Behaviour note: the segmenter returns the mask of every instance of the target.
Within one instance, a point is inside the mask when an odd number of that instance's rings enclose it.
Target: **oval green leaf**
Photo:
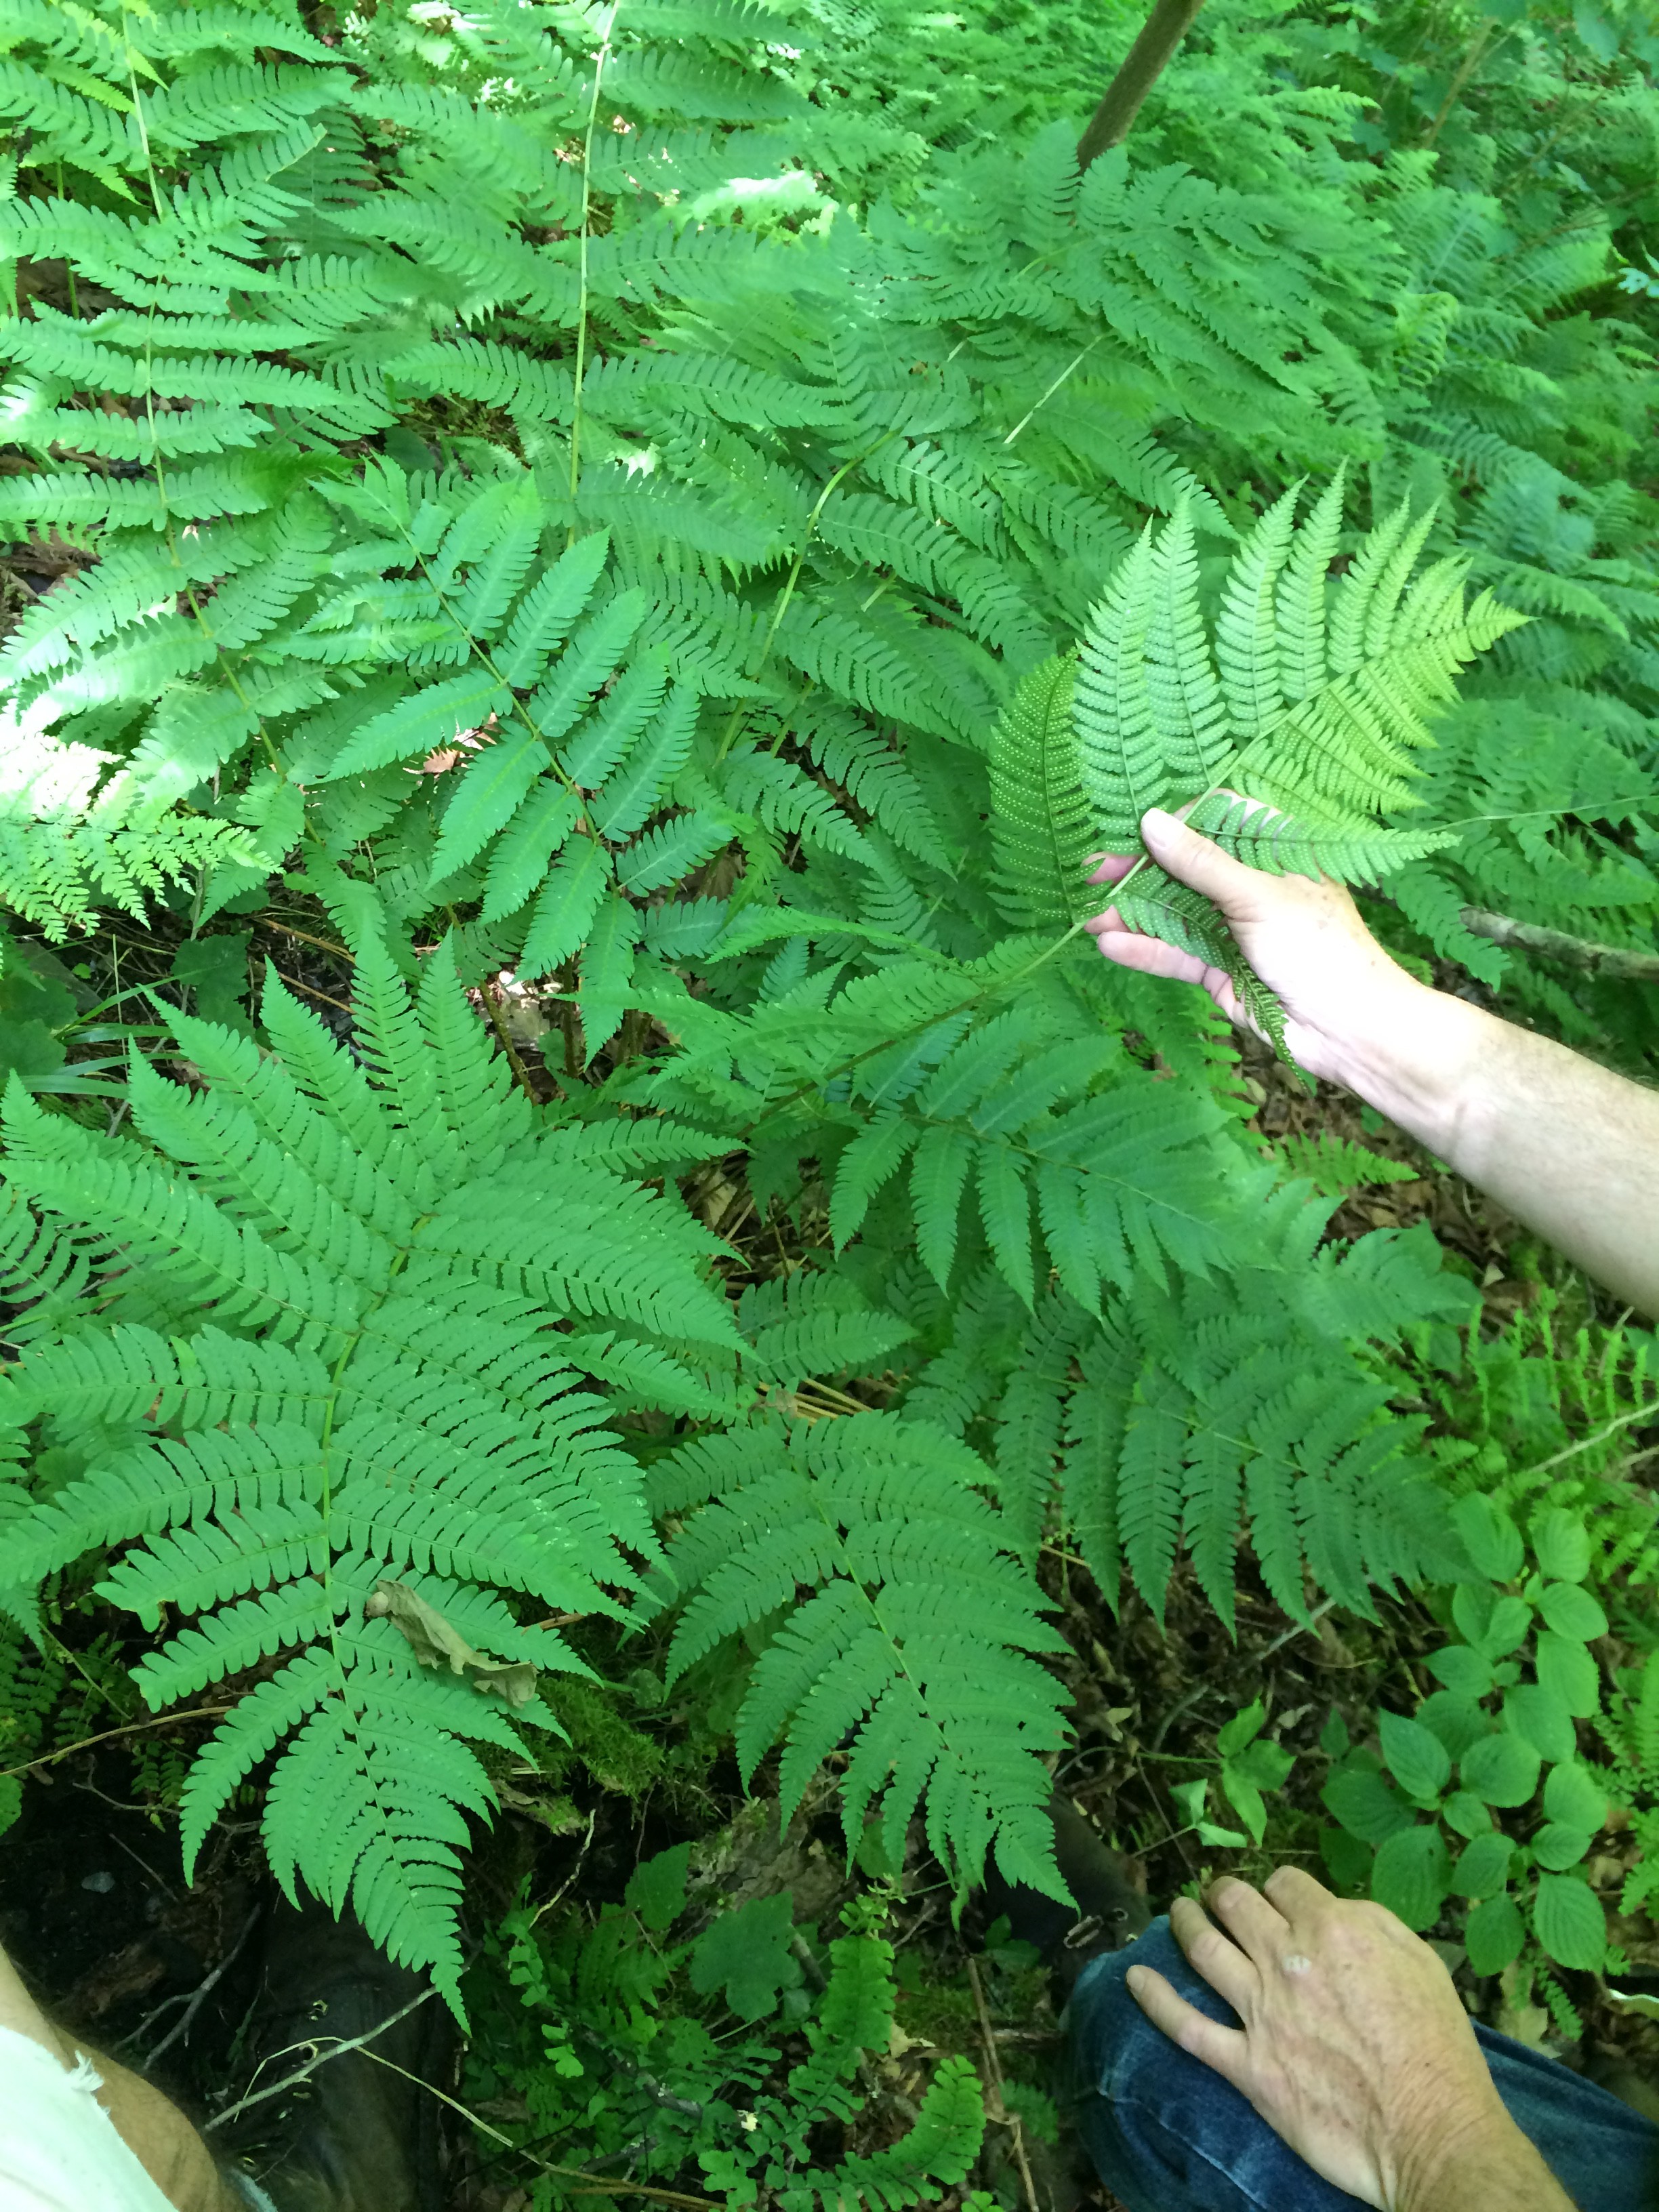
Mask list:
[[[1418,1721],[1386,1712],[1379,1715],[1379,1732],[1384,1758],[1391,1774],[1410,1797],[1426,1800],[1436,1799],[1450,1778],[1451,1756],[1437,1736]]]
[[[1464,1930],[1464,1942],[1472,1970],[1480,1977],[1500,1972],[1518,1956],[1525,1940],[1525,1925],[1515,1900],[1506,1894],[1489,1898],[1476,1906],[1470,1914]]]
[[[1553,1767],[1546,1780],[1543,1795],[1544,1809],[1547,1819],[1594,1832],[1600,1830],[1607,1818],[1609,1795],[1606,1777],[1571,1759]]]
[[[1461,1778],[1464,1785],[1490,1804],[1513,1808],[1528,1802],[1536,1790],[1541,1762],[1536,1751],[1521,1737],[1506,1729],[1498,1729],[1470,1747],[1461,1762]]]
[[[1418,1719],[1437,1736],[1454,1760],[1461,1757],[1473,1744],[1485,1737],[1491,1727],[1491,1719],[1474,1700],[1447,1690],[1431,1693],[1419,1708]]]
[[[1323,1803],[1343,1828],[1368,1843],[1379,1844],[1411,1825],[1409,1811],[1378,1771],[1364,1767],[1338,1771],[1329,1777],[1322,1793]]]
[[[1537,1598],[1538,1607],[1549,1628],[1584,1644],[1607,1633],[1608,1624],[1604,1610],[1595,1598],[1574,1583],[1553,1582],[1546,1586]]]
[[[1593,1830],[1549,1821],[1531,1838],[1530,1848],[1538,1866],[1553,1871],[1565,1872],[1580,1864],[1588,1854],[1594,1839]]]
[[[1504,1698],[1504,1723],[1532,1745],[1544,1759],[1553,1762],[1571,1759],[1575,1753],[1577,1740],[1573,1717],[1564,1703],[1553,1692],[1533,1683],[1511,1689]]]
[[[1512,1581],[1520,1574],[1525,1552],[1521,1536],[1511,1517],[1484,1494],[1473,1492],[1458,1500],[1451,1511],[1453,1522],[1477,1571],[1499,1583]]]
[[[1489,1693],[1494,1682],[1492,1663],[1469,1644],[1452,1644],[1430,1656],[1427,1664],[1430,1671],[1446,1689],[1462,1697],[1479,1698]]]
[[[1530,1532],[1533,1550],[1540,1569],[1547,1577],[1565,1583],[1581,1583],[1589,1571],[1591,1553],[1589,1533],[1580,1516],[1561,1506],[1548,1508],[1533,1517]]]
[[[1505,1887],[1514,1849],[1510,1838],[1497,1831],[1491,1830],[1473,1838],[1458,1856],[1450,1881],[1453,1893],[1474,1899],[1495,1895]]]
[[[1419,1931],[1434,1924],[1452,1881],[1449,1854],[1438,1826],[1419,1823],[1389,1836],[1379,1848],[1371,1874],[1371,1898],[1395,1913],[1407,1926]]]
[[[1606,1920],[1602,1905],[1583,1881],[1568,1873],[1541,1874],[1533,1910],[1533,1929],[1544,1952],[1559,1965],[1573,1970],[1595,1971],[1603,1964],[1606,1949]]]
[[[1600,1674],[1595,1662],[1581,1641],[1547,1629],[1539,1634],[1534,1652],[1538,1683],[1559,1698],[1570,1713],[1579,1716],[1590,1716],[1600,1710]]]
[[[1446,1798],[1440,1808],[1443,1821],[1459,1835],[1471,1838],[1485,1834],[1492,1828],[1492,1817],[1487,1804],[1472,1791],[1459,1789]]]

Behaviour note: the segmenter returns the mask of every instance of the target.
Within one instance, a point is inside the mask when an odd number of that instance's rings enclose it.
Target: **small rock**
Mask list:
[[[114,1875],[106,1870],[99,1870],[88,1874],[83,1877],[80,1885],[83,1889],[99,1895],[106,1895],[112,1892],[116,1885]]]

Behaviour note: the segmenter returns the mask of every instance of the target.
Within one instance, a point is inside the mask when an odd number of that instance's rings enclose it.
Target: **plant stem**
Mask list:
[[[49,1766],[84,1750],[111,1741],[198,1719],[221,1717],[233,1710],[228,1705],[197,1708],[128,1724],[83,1739],[30,1761],[0,1771],[0,1778],[6,1778]]]
[[[1015,426],[1006,434],[1002,441],[1005,447],[1012,445],[1041,409],[1060,388],[1082,362],[1109,333],[1104,331],[1076,355]]]
[[[1078,145],[1077,155],[1079,169],[1086,169],[1099,155],[1123,142],[1149,92],[1173,56],[1201,7],[1203,0],[1156,0],[1156,4],[1106,92]]]
[[[875,445],[846,461],[825,483],[808,517],[787,575],[779,592],[751,676],[757,679],[765,667],[778,629],[795,592],[805,556],[823,511],[830,496],[848,473],[867,459],[896,433],[885,432]],[[733,709],[715,755],[715,766],[724,760],[742,725],[746,708],[741,701]]]
[[[1448,116],[1486,52],[1492,34],[1499,27],[1496,18],[1487,16],[1478,25],[1465,54],[1448,88],[1446,94],[1423,142],[1426,148],[1433,148]]]
[[[582,394],[588,331],[588,262],[591,231],[591,162],[603,73],[621,0],[606,17],[604,36],[595,58],[592,88],[583,149],[582,168],[582,204],[579,255],[580,283],[570,449],[569,490],[573,510],[568,534],[568,545],[575,543],[578,520],[574,511],[579,489]]]

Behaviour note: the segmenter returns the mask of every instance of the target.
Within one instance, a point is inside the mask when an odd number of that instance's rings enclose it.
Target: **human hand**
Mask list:
[[[1286,1041],[1296,1060],[1310,1073],[1353,1085],[1356,1064],[1374,1054],[1380,1042],[1410,1028],[1428,994],[1370,935],[1349,893],[1340,885],[1295,875],[1279,877],[1245,866],[1169,812],[1152,809],[1143,817],[1142,834],[1148,852],[1170,875],[1215,901],[1253,971],[1281,999],[1286,1012]],[[1201,985],[1230,1018],[1243,1026],[1251,1026],[1224,972],[1158,939],[1127,929],[1114,908],[1085,925],[1103,956],[1120,965]],[[1090,881],[1115,883],[1133,866],[1130,859],[1107,858]]]
[[[1339,1900],[1305,1872],[1281,1867],[1260,1890],[1230,1876],[1212,1885],[1206,1900],[1220,1927],[1191,1899],[1176,1900],[1170,1927],[1192,1966],[1231,2007],[1243,2026],[1230,2029],[1198,2011],[1152,1968],[1132,1966],[1127,1985],[1148,2017],[1185,2050],[1230,2081],[1277,2134],[1327,2181],[1382,2212],[1475,2212],[1488,2204],[1521,2212],[1571,2212],[1568,2200],[1504,2106],[1449,1976],[1437,1954],[1381,1905]]]

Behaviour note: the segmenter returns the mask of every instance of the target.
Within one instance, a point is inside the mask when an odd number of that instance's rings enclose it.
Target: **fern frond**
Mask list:
[[[518,1633],[488,1589],[522,1589],[574,1611],[609,1613],[654,1546],[633,1462],[597,1431],[605,1405],[586,1394],[559,1314],[604,1315],[640,1334],[641,1357],[672,1367],[665,1345],[706,1344],[717,1374],[744,1347],[723,1299],[697,1272],[714,1242],[671,1199],[629,1185],[617,1170],[698,1150],[697,1133],[552,1132],[545,1143],[460,988],[447,943],[429,957],[415,1005],[371,927],[356,932],[356,1058],[275,984],[263,1006],[273,1051],[183,1014],[176,1025],[209,1087],[196,1097],[140,1062],[130,1079],[143,1140],[100,1139],[10,1088],[4,1115],[5,1258],[54,1320],[87,1279],[76,1250],[38,1230],[21,1201],[90,1225],[122,1278],[138,1274],[168,1323],[123,1322],[101,1334],[42,1329],[7,1378],[7,1408],[52,1408],[101,1442],[83,1474],[8,1522],[8,1555],[33,1578],[93,1549],[116,1547],[100,1589],[149,1623],[175,1608],[185,1624],[138,1672],[155,1701],[197,1692],[281,1650],[295,1654],[228,1714],[194,1769],[183,1805],[187,1856],[233,1788],[274,1753],[266,1834],[279,1876],[356,1906],[378,1942],[435,1973],[453,2001],[458,1954],[452,1923],[466,1819],[492,1802],[467,1736],[514,1747],[519,1739],[473,1688],[419,1674],[388,1623],[362,1617],[377,1577],[438,1575],[453,1613],[502,1649]],[[328,1825],[314,1820],[316,1787],[339,1812]]]
[[[1457,842],[1455,831],[1403,831],[1366,822],[1325,824],[1299,821],[1270,805],[1218,791],[1206,798],[1186,815],[1189,824],[1246,864],[1272,874],[1297,873],[1317,879],[1323,875],[1350,884],[1375,883],[1412,861]]]
[[[1113,571],[1081,642],[1074,694],[1074,724],[1079,772],[1105,850],[1129,850],[1138,842],[1140,817],[1173,794],[1176,785],[1160,758],[1146,668],[1146,647],[1158,577],[1152,526]]]
[[[930,1842],[965,1879],[977,1879],[989,1847],[1008,1875],[1059,1893],[1042,1814],[1047,1779],[1036,1753],[1053,1740],[1060,1691],[1030,1656],[1058,1644],[1006,1553],[996,1516],[971,1485],[988,1473],[964,1449],[915,1423],[871,1414],[772,1434],[774,1454],[765,1473],[745,1483],[746,1456],[733,1464],[736,1483],[696,1516],[669,1552],[685,1607],[670,1652],[673,1674],[807,1584],[817,1593],[794,1613],[762,1657],[738,1717],[737,1745],[745,1773],[781,1735],[783,1802],[792,1808],[819,1763],[853,1729],[857,1735],[842,1805],[849,1850],[861,1831],[866,1805],[879,1796],[885,1833],[898,1836],[925,1796]],[[698,1472],[744,1447],[741,1433],[702,1449]],[[970,1637],[947,1625],[960,1615],[965,1593],[975,1624]]]

